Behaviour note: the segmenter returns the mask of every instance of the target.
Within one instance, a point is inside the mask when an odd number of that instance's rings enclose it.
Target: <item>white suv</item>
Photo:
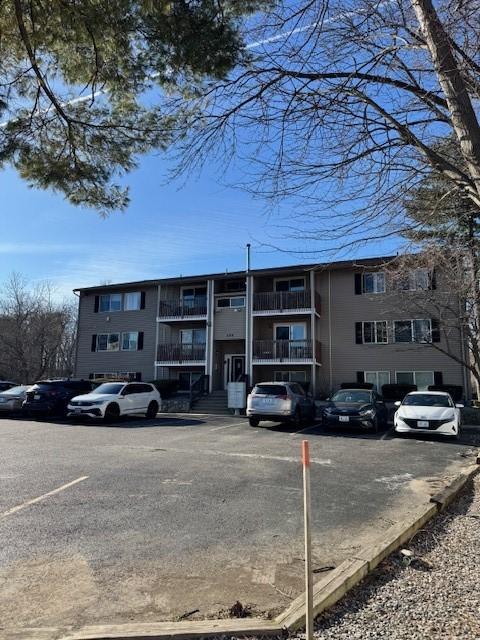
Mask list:
[[[136,382],[129,383],[119,382],[109,382],[100,385],[90,393],[73,397],[68,404],[68,416],[87,416],[93,418],[102,418],[106,421],[113,421],[124,415],[144,413],[147,418],[154,418],[158,412],[161,405],[161,396],[157,389],[151,384]]]

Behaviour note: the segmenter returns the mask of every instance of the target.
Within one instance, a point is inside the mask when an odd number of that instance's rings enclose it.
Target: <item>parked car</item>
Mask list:
[[[303,421],[315,421],[315,405],[313,397],[305,392],[301,385],[295,382],[278,383],[274,382],[258,383],[248,396],[246,413],[251,426],[257,427],[260,421],[267,421],[282,422],[293,421],[299,426]]]
[[[87,380],[70,380],[61,379],[57,380],[46,380],[38,381],[27,390],[25,399],[22,406],[23,411],[30,415],[66,415],[68,403],[76,395],[89,392],[92,388],[91,382]]]
[[[2,392],[11,388],[18,385],[17,384],[17,383],[10,381],[0,381],[0,392]]]
[[[357,426],[363,429],[374,430],[376,433],[381,427],[386,427],[388,419],[388,411],[382,397],[374,390],[353,388],[351,389],[342,389],[333,394],[329,400],[327,405],[323,408],[323,424],[328,427],[333,426]]]
[[[458,438],[461,425],[461,414],[460,410],[463,405],[455,405],[449,393],[437,391],[418,391],[407,394],[403,400],[395,403],[398,408],[394,416],[394,427],[396,433],[431,433]]]
[[[17,385],[0,392],[0,413],[6,414],[7,413],[13,413],[22,410],[22,405],[25,399],[26,392],[29,387],[28,385]]]
[[[136,382],[127,383],[123,382],[108,382],[100,385],[88,394],[78,395],[71,399],[68,406],[68,415],[72,417],[86,416],[92,418],[102,418],[108,421],[113,421],[124,415],[144,413],[147,418],[155,418],[161,406],[161,397],[159,392],[152,384]]]

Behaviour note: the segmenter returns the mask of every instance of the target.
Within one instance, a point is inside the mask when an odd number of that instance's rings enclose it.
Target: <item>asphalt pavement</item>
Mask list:
[[[318,575],[337,565],[351,552],[365,544],[428,498],[442,482],[471,460],[472,446],[479,444],[479,428],[465,428],[461,442],[439,441],[434,438],[396,438],[389,432],[371,435],[345,431],[327,432],[319,425],[296,432],[287,425],[251,428],[244,418],[216,416],[160,416],[154,420],[129,418],[114,425],[0,419],[0,637],[8,638],[8,629],[23,627],[79,627],[86,624],[152,621],[224,616],[237,601],[257,615],[275,615],[303,590],[302,485],[300,445],[303,438],[310,440],[312,467],[313,536],[315,569]]]

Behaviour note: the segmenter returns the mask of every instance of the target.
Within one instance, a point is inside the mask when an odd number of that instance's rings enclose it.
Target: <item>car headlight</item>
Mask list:
[[[329,407],[325,407],[323,410],[325,413],[330,414],[332,413],[332,409]]]
[[[90,407],[91,406],[96,406],[101,405],[105,402],[102,400],[98,400],[96,401],[92,401],[88,403]]]
[[[373,409],[368,409],[360,411],[359,415],[362,417],[370,418],[374,417],[374,415],[375,413]]]

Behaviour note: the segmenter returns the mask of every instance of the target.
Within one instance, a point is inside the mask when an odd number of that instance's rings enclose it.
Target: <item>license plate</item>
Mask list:
[[[35,400],[39,400],[41,397],[41,395],[39,394],[35,394],[34,397]]]
[[[418,427],[421,428],[427,428],[429,427],[429,423],[430,422],[426,421],[419,420],[417,423]]]
[[[264,404],[272,404],[274,403],[274,399],[272,398],[264,398],[263,400]]]
[[[349,416],[339,416],[339,421],[342,422],[349,422]]]
[[[74,413],[76,413],[80,414],[82,410],[79,408],[75,408],[74,411]]]

